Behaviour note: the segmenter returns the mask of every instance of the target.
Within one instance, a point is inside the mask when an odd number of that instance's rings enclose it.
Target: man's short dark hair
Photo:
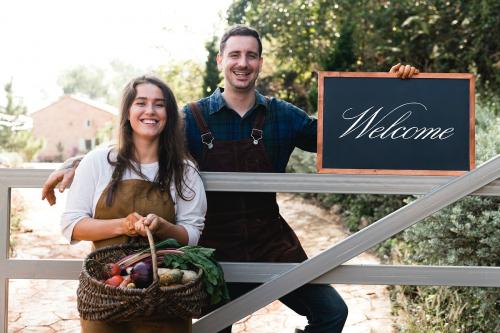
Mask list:
[[[259,56],[262,57],[262,44],[260,36],[258,32],[254,29],[248,26],[244,25],[234,25],[227,30],[223,35],[221,39],[219,49],[219,53],[222,55],[228,39],[233,36],[252,36],[257,40],[259,48]]]

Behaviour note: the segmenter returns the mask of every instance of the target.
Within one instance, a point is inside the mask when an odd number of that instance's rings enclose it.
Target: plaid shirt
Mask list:
[[[287,102],[271,97],[267,102],[265,97],[256,91],[256,105],[241,118],[234,110],[229,108],[221,94],[223,89],[219,88],[210,96],[197,101],[205,120],[214,137],[214,140],[228,141],[249,139],[256,116],[258,108],[265,108],[265,119],[263,129],[263,140],[267,154],[276,172],[284,172],[291,154],[295,147],[308,151],[316,152],[317,120],[310,117],[302,110]],[[192,155],[197,161],[201,160],[203,148],[198,127],[191,111],[187,105],[183,109],[188,147]]]

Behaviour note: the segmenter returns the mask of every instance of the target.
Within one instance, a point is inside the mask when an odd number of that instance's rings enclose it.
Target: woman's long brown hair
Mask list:
[[[163,94],[167,114],[165,127],[160,134],[158,149],[158,171],[154,181],[155,186],[162,191],[168,191],[173,180],[177,194],[185,200],[191,200],[194,196],[193,190],[187,186],[184,175],[186,167],[193,167],[186,162],[191,159],[186,151],[182,120],[175,97],[171,89],[160,79],[149,75],[145,75],[134,79],[126,85],[123,93],[121,107],[118,146],[116,150],[116,157],[110,158],[111,150],[108,154],[108,161],[114,168],[106,200],[107,207],[112,204],[114,196],[125,171],[129,169],[138,174],[141,178],[146,179],[140,168],[140,163],[136,160],[135,147],[133,141],[133,131],[129,119],[129,110],[137,94],[136,87],[141,84],[152,84],[160,88]],[[189,198],[185,195],[186,186],[192,194]]]

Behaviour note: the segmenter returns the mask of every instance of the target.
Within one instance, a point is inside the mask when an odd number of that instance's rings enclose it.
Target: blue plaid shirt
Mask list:
[[[258,108],[265,108],[265,119],[263,129],[263,140],[267,155],[273,166],[275,172],[284,172],[291,154],[295,147],[312,152],[316,152],[317,120],[308,116],[304,111],[289,103],[272,97],[267,102],[265,97],[256,91],[256,105],[242,117],[233,110],[229,108],[222,96],[222,88],[218,88],[211,96],[202,99],[197,102],[204,118],[214,137],[214,141],[228,141],[250,139],[251,130],[255,122]],[[203,152],[203,145],[200,138],[201,134],[189,106],[185,106],[182,111],[185,115],[185,123],[188,149],[196,160],[200,162]]]

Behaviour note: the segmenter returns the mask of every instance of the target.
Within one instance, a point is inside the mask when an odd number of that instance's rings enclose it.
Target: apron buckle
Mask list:
[[[206,145],[208,149],[212,149],[213,147],[213,142],[214,138],[211,132],[208,132],[201,135],[201,139],[202,143]],[[208,137],[206,140],[205,137]]]
[[[261,140],[263,136],[263,131],[258,129],[254,129],[256,128],[252,129],[251,136],[253,140],[253,144],[256,145],[258,144],[259,140]]]

